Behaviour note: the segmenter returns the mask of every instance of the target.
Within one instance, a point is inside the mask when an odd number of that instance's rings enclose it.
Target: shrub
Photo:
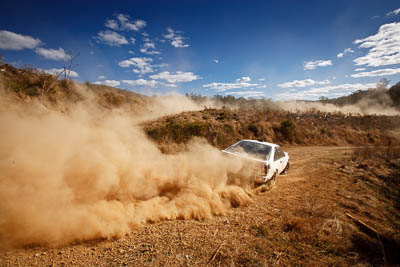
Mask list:
[[[252,132],[256,138],[257,137],[259,136],[259,130],[256,124],[249,124],[248,126],[248,130]]]
[[[279,129],[281,133],[285,139],[291,142],[293,141],[296,134],[296,127],[291,121],[288,120],[282,121]]]

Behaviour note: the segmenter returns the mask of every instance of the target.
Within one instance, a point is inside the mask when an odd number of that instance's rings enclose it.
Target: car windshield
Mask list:
[[[226,151],[233,153],[244,153],[251,157],[262,160],[264,160],[268,159],[271,151],[271,146],[254,142],[244,141],[242,141],[238,143],[227,148]]]

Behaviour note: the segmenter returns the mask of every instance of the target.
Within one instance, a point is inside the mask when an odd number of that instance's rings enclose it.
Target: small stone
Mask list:
[[[39,253],[37,253],[33,256],[38,257],[39,257]]]
[[[118,251],[120,254],[124,254],[125,251],[123,249],[119,249]]]

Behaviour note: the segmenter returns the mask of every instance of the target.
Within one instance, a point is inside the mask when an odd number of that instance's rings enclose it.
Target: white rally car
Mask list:
[[[263,166],[256,172],[255,183],[263,183],[270,182],[273,184],[275,183],[277,175],[288,172],[289,166],[289,156],[287,152],[283,152],[279,145],[266,142],[262,142],[253,140],[242,140],[225,149],[221,151],[223,152],[232,155],[244,158],[248,160],[257,161]]]

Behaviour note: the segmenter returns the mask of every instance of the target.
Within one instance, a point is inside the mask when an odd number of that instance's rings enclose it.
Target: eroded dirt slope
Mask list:
[[[260,187],[254,191],[253,202],[247,206],[233,209],[225,216],[214,217],[203,221],[189,220],[166,221],[135,228],[131,234],[117,240],[99,240],[57,248],[37,247],[16,249],[0,252],[0,266],[28,265],[53,266],[73,265],[78,266],[114,266],[195,265],[202,266],[206,265],[223,266],[243,265],[247,266],[325,265],[373,264],[381,265],[385,262],[382,248],[375,237],[364,232],[345,213],[349,214],[377,230],[382,236],[387,263],[396,263],[396,253],[392,252],[399,240],[400,221],[398,199],[387,189],[386,184],[395,181],[398,174],[399,162],[394,160],[372,163],[373,158],[359,157],[357,153],[364,153],[356,148],[344,147],[286,147],[291,157],[291,168],[288,175],[279,176],[275,187],[269,190]]]

